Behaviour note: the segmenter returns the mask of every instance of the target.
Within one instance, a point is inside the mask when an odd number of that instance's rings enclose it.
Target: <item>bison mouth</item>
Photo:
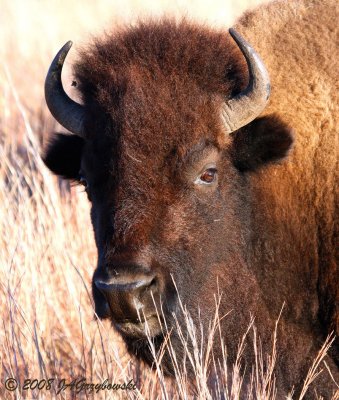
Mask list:
[[[173,376],[174,372],[172,363],[169,356],[166,351],[164,355],[162,349],[165,340],[165,336],[162,331],[163,321],[164,320],[157,315],[153,315],[142,321],[122,321],[118,322],[111,318],[112,325],[121,335],[126,345],[128,352],[154,369],[156,365],[154,360],[161,358],[163,362],[161,362],[163,373],[167,376]]]
[[[161,324],[161,320],[156,314],[147,317],[136,320],[129,320],[127,319],[119,321],[114,319],[114,317],[111,317],[112,322],[114,327],[121,333],[123,337],[126,337],[138,339],[149,339],[153,338],[162,334]]]
[[[161,351],[164,341],[164,337],[162,334],[149,339],[139,339],[128,337],[123,336],[129,353],[134,355],[137,359],[142,361],[149,365],[154,370],[156,366],[155,363],[155,359],[159,359],[158,355],[163,351]],[[165,375],[169,376],[173,376],[174,372],[172,364],[166,352],[161,358],[161,366],[163,371]]]
[[[146,318],[136,319],[119,319],[115,318],[108,303],[101,295],[94,297],[96,313],[100,319],[109,319],[114,329],[120,334],[126,345],[127,351],[138,359],[144,362],[152,368],[155,368],[155,361],[162,352],[162,348],[165,341],[166,334],[163,331],[164,326],[171,326],[171,318],[156,314],[152,314]],[[173,367],[169,356],[166,351],[162,356],[162,369],[165,375],[170,376],[174,375]]]

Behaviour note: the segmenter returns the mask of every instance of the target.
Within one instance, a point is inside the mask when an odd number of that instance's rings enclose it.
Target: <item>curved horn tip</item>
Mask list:
[[[61,51],[65,51],[66,53],[66,55],[72,46],[73,45],[73,41],[69,40],[70,41],[67,41],[61,49]]]
[[[238,45],[241,44],[242,46],[246,46],[247,48],[251,48],[251,45],[245,40],[241,34],[237,32],[234,28],[230,28],[229,31],[230,34],[234,40]]]
[[[66,93],[63,87],[61,78],[64,61],[73,43],[72,41],[68,41],[64,45],[58,52],[52,61],[45,80],[45,97],[47,105],[51,113],[58,122],[64,127],[70,131],[81,137],[84,133],[84,129],[83,122],[85,118],[85,114],[84,107],[71,99]]]
[[[62,46],[61,50],[69,50],[73,44],[73,41],[70,40],[68,41]]]
[[[70,40],[64,44],[57,54],[55,58],[58,60],[58,64],[62,66],[63,63],[69,51],[73,44],[74,43]]]
[[[237,35],[237,31],[233,28],[229,28],[229,32],[232,37],[234,36],[232,35]]]

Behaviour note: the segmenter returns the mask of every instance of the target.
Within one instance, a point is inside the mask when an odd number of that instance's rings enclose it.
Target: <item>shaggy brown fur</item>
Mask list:
[[[284,167],[275,171],[275,180],[273,185],[265,174],[253,176],[256,188],[260,191],[260,196],[268,195],[274,199],[275,206],[269,212],[269,218],[276,219],[285,214],[293,223],[298,242],[300,262],[304,275],[312,278],[312,286],[308,290],[319,294],[319,308],[315,305],[319,318],[328,331],[339,332],[338,216],[338,105],[339,101],[338,90],[338,31],[336,19],[339,11],[338,1],[332,0],[320,1],[312,0],[305,2],[280,1],[272,3],[244,15],[236,26],[259,52],[263,58],[270,74],[272,86],[272,92],[269,105],[265,110],[264,116],[274,112],[283,117],[295,130],[295,139],[294,150],[289,162]],[[265,23],[269,28],[269,36],[264,29]],[[281,248],[281,240],[277,236],[277,242]],[[339,363],[339,352],[335,357]],[[290,251],[287,243],[288,255]]]
[[[280,1],[260,8],[244,16],[236,27],[256,48],[267,65],[272,81],[272,99],[263,116],[229,136],[225,136],[220,116],[222,102],[238,93],[246,85],[248,73],[241,53],[228,34],[184,21],[177,23],[172,21],[150,22],[106,36],[82,52],[79,62],[75,66],[75,74],[86,111],[86,139],[75,139],[60,135],[52,142],[45,156],[45,162],[54,172],[70,179],[79,179],[79,169],[89,184],[88,191],[92,205],[92,217],[99,257],[94,279],[107,279],[113,275],[134,276],[151,272],[156,275],[158,303],[162,297],[164,310],[170,325],[172,311],[178,312],[177,296],[171,278],[173,274],[181,297],[197,324],[201,307],[205,329],[215,310],[213,294],[217,291],[217,278],[223,294],[221,312],[233,311],[223,322],[230,364],[234,361],[240,336],[244,333],[253,313],[263,341],[264,352],[269,350],[275,321],[284,302],[286,303],[279,329],[277,379],[278,393],[286,393],[295,385],[298,392],[309,367],[327,334],[338,322],[338,312],[335,307],[338,287],[335,252],[336,210],[337,137],[335,133],[337,96],[335,69],[333,65],[337,51],[333,38],[336,27],[334,2],[296,2]],[[93,285],[93,292],[98,316],[115,318],[116,305]],[[138,339],[122,332],[129,349],[138,356],[152,363],[146,340]],[[207,186],[193,183],[212,164],[218,169],[217,183]],[[332,379],[326,372],[318,380],[318,393],[326,397],[335,389]],[[333,352],[327,361],[336,377],[338,356]],[[288,161],[280,162],[288,153],[293,141],[291,127],[294,131],[295,147]],[[174,331],[173,340],[179,359],[182,349]],[[165,354],[164,367],[170,374],[172,370],[170,359]],[[245,357],[249,363],[254,360],[249,346]],[[161,344],[162,336],[156,333],[156,343]],[[216,344],[215,355],[221,356]]]

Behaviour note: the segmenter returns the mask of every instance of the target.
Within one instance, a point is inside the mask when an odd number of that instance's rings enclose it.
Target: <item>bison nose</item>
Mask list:
[[[136,280],[127,277],[105,281],[99,279],[95,281],[95,285],[104,295],[108,303],[114,320],[119,323],[126,322],[133,322],[137,323],[146,319],[150,316],[155,314],[153,295],[157,292],[157,280],[155,276],[145,276]]]

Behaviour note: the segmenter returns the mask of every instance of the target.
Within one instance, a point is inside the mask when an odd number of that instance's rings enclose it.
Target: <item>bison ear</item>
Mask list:
[[[242,172],[249,171],[253,171],[267,164],[276,162],[286,157],[293,143],[293,134],[292,129],[288,126],[277,116],[273,115],[256,119],[248,125],[234,133],[234,137],[232,142],[231,155],[235,166]]]
[[[85,141],[77,135],[56,134],[47,147],[45,154],[42,158],[46,166],[54,173],[61,176],[66,179],[70,179],[75,180],[79,179],[79,173],[83,148]]]

